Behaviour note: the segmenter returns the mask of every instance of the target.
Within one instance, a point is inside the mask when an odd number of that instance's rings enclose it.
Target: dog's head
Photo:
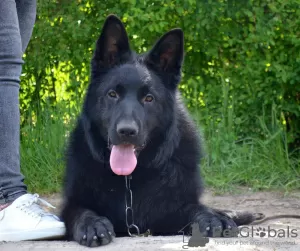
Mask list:
[[[85,111],[89,113],[88,117],[97,125],[103,138],[106,138],[111,150],[110,163],[113,171],[118,174],[126,175],[131,173],[136,165],[136,155],[152,137],[166,131],[173,118],[176,91],[181,75],[181,68],[183,60],[183,33],[181,29],[174,29],[164,34],[156,43],[150,51],[142,55],[136,55],[130,48],[129,40],[125,29],[121,21],[115,15],[109,15],[105,22],[100,36],[96,44],[96,48],[92,60],[92,66],[91,83],[87,94]]]

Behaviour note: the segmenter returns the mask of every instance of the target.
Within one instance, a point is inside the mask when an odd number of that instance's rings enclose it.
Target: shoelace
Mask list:
[[[53,208],[55,208],[55,207],[46,201],[40,198],[38,194],[34,194],[25,202],[21,204],[18,206],[17,207],[21,209],[21,210],[34,217],[53,216],[53,214],[46,212],[37,204],[38,202],[45,206]]]

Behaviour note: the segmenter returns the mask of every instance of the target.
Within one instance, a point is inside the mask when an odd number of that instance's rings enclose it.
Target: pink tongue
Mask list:
[[[134,146],[132,145],[114,145],[112,148],[110,158],[110,165],[113,172],[118,175],[130,175],[134,170],[136,166],[137,162],[137,160],[134,151]]]

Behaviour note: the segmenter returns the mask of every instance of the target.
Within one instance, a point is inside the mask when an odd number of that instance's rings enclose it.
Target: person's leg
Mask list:
[[[20,33],[21,35],[22,49],[23,53],[24,53],[30,40],[36,18],[36,9],[37,5],[36,0],[16,0],[16,4],[18,17]]]
[[[39,198],[38,195],[32,195],[27,193],[27,188],[24,183],[24,178],[20,171],[20,158],[19,154],[20,138],[19,87],[20,77],[22,69],[22,55],[28,44],[31,36],[36,14],[36,0],[0,0],[0,241],[13,241],[43,239],[49,238],[60,237],[65,234],[65,225],[55,215],[45,212],[37,203],[43,203],[49,206],[49,204]]]
[[[20,124],[19,101],[19,85],[23,62],[22,57],[22,43],[19,25],[19,20],[17,10],[17,5],[15,0],[0,1],[0,178],[0,204],[11,202],[21,195],[26,194],[26,187],[23,181],[24,177],[20,172],[20,158],[19,154],[20,136]],[[33,25],[31,20],[29,26],[26,28],[26,18],[21,23],[23,30],[30,34],[27,37],[28,42]],[[35,8],[33,12],[35,13]]]

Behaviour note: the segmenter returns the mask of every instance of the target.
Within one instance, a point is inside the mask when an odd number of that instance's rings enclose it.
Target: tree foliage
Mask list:
[[[90,0],[49,0],[47,1],[38,1],[38,15],[32,39],[26,52],[21,87],[21,108],[24,120],[29,109],[41,109],[46,101],[54,106],[60,101],[67,101],[71,107],[81,99],[89,80],[89,65],[95,42],[99,35],[105,18],[110,12],[118,15],[124,22],[130,38],[132,48],[139,52],[146,51],[164,32],[176,27],[181,27],[185,34],[185,59],[182,82],[180,88],[191,111],[200,117],[201,124],[205,127],[216,126],[221,120],[229,132],[234,131],[238,138],[242,138],[254,135],[267,139],[278,128],[287,132],[290,145],[293,150],[300,142],[300,13],[300,0],[243,0],[239,1],[229,0],[168,0],[164,1],[152,0],[123,0],[119,2],[108,0],[104,1]],[[263,120],[267,130],[260,126]]]

